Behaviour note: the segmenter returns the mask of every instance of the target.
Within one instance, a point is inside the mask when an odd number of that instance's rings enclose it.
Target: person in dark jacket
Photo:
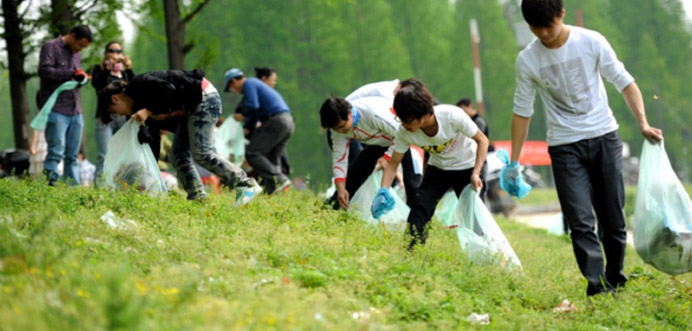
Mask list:
[[[94,67],[92,71],[92,84],[96,91],[97,95],[97,107],[95,116],[96,120],[94,125],[96,142],[98,150],[98,156],[96,165],[95,178],[97,179],[102,175],[103,169],[103,163],[107,150],[107,146],[109,141],[112,136],[127,120],[126,116],[120,115],[112,115],[108,110],[109,100],[101,95],[101,90],[114,81],[123,81],[128,82],[134,77],[134,73],[131,68],[131,61],[123,52],[122,45],[116,41],[111,41],[105,46],[104,58],[102,62]]]
[[[177,172],[178,179],[186,191],[190,200],[204,200],[206,196],[199,174],[194,167],[193,160],[206,169],[219,176],[223,184],[231,188],[238,187],[236,205],[241,205],[247,203],[261,192],[262,188],[240,168],[217,155],[213,147],[213,130],[221,112],[221,101],[218,91],[205,77],[201,70],[190,71],[171,70],[167,71],[149,72],[134,77],[129,83],[120,81],[109,84],[102,93],[109,98],[109,110],[116,114],[131,115],[133,119],[143,123],[148,119],[156,121],[168,121],[179,116],[181,122],[176,131],[171,154],[172,162]]]

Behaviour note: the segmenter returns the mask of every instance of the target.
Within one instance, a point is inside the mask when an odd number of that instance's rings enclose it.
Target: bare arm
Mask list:
[[[30,150],[29,148],[30,155],[34,155],[36,152],[36,151],[38,140],[39,131],[37,130],[33,130],[33,132],[31,141]]]
[[[477,144],[477,147],[475,163],[471,178],[471,182],[474,186],[475,190],[478,191],[482,188],[482,182],[480,178],[480,173],[484,164],[486,159],[489,142],[486,136],[482,133],[480,129],[473,137]]]
[[[636,83],[633,82],[625,88],[622,93],[626,103],[632,112],[640,128],[642,135],[651,142],[661,141],[663,138],[662,131],[657,128],[650,127],[647,120],[645,110],[642,94]]]
[[[526,139],[530,122],[530,117],[525,117],[514,114],[513,116],[511,128],[511,144],[512,148],[510,160],[513,161],[518,161],[522,151],[523,145]]]
[[[381,187],[385,188],[389,188],[391,185],[395,176],[398,166],[402,160],[405,154],[394,151],[390,160],[384,170],[381,185]]]

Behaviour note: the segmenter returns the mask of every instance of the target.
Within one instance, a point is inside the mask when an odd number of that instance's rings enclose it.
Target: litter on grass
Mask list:
[[[120,218],[114,215],[114,212],[108,211],[101,216],[101,220],[108,226],[112,229],[125,230],[130,230],[138,228],[137,223],[132,220],[128,219]]]

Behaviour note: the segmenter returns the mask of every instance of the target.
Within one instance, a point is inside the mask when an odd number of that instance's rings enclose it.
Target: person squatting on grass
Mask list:
[[[469,117],[453,105],[434,105],[434,99],[426,87],[421,82],[420,85],[402,85],[394,98],[394,109],[401,126],[396,134],[394,151],[390,161],[384,169],[381,188],[373,201],[372,209],[374,218],[378,218],[393,207],[393,200],[388,190],[391,184],[398,166],[410,145],[418,146],[430,153],[429,162],[416,198],[407,220],[409,233],[413,237],[408,248],[412,249],[416,244],[424,244],[427,237],[426,226],[432,217],[439,201],[448,189],[453,188],[458,196],[466,185],[472,184],[475,191],[482,190],[482,169],[487,154],[488,140]]]
[[[249,164],[262,179],[261,183],[265,188],[265,192],[269,194],[288,188],[291,184],[290,179],[282,172],[280,160],[287,142],[294,132],[294,121],[289,108],[284,100],[278,92],[257,78],[247,78],[240,69],[232,68],[225,73],[225,92],[231,91],[238,94],[243,95],[245,101],[242,108],[242,115],[252,121],[246,126],[253,127],[257,121],[261,122],[261,126],[255,129],[250,139],[250,143],[246,150],[246,158]]]
[[[652,141],[662,141],[662,131],[648,125],[641,93],[633,78],[626,70],[605,38],[598,32],[564,24],[565,11],[563,0],[523,0],[522,13],[532,32],[537,38],[519,53],[516,63],[516,86],[512,124],[512,154],[505,180],[518,185],[520,178],[518,159],[527,135],[536,89],[543,101],[547,120],[547,137],[556,187],[563,215],[570,228],[574,253],[581,272],[588,282],[587,296],[611,291],[624,286],[628,278],[623,271],[627,235],[624,213],[624,187],[622,175],[622,143],[617,131],[618,125],[607,102],[607,96],[600,74],[620,91],[639,124],[642,135]],[[601,239],[607,262],[604,270],[604,261],[599,240],[594,231],[596,218],[602,231]]]
[[[49,185],[55,186],[58,178],[58,165],[64,160],[64,179],[69,179],[71,185],[79,185],[79,166],[77,160],[77,155],[80,147],[83,127],[83,118],[78,88],[60,93],[50,113],[47,125],[45,129],[45,136],[47,144],[47,153],[44,163],[44,171]],[[67,34],[48,41],[41,48],[38,67],[38,74],[40,78],[40,87],[36,96],[37,106],[41,109],[56,89],[65,82],[73,79],[81,81],[88,77],[87,73],[81,68],[81,57],[79,52],[90,45],[93,40],[92,32],[87,25],[77,25]]]
[[[321,127],[332,131],[333,148],[332,153],[334,182],[337,189],[337,198],[338,204],[334,205],[335,209],[339,206],[344,209],[348,209],[349,200],[372,172],[376,165],[386,165],[391,156],[395,134],[401,126],[391,108],[392,104],[391,98],[377,97],[366,97],[358,99],[350,103],[343,98],[331,97],[326,100],[321,107],[320,111]],[[415,200],[416,193],[422,176],[415,173],[411,151],[406,151],[403,160],[404,182],[408,205],[412,205]],[[352,162],[348,163],[351,139],[366,145],[358,154]]]
[[[143,123],[149,118],[158,121],[180,116],[182,120],[175,133],[171,154],[172,163],[176,170],[178,179],[187,193],[190,200],[205,200],[206,196],[199,174],[195,168],[193,160],[219,177],[222,183],[230,188],[237,187],[237,205],[245,204],[262,191],[261,187],[240,168],[217,155],[213,147],[212,136],[215,125],[222,111],[220,95],[216,89],[204,76],[203,70],[189,71],[170,70],[166,71],[154,71],[135,76],[130,82],[117,81],[110,84],[102,91],[110,100],[109,110],[118,115],[132,115],[132,118]]]

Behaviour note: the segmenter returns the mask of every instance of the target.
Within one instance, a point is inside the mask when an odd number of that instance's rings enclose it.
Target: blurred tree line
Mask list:
[[[247,76],[254,76],[254,66],[270,66],[278,71],[277,89],[286,99],[296,120],[296,131],[287,148],[296,176],[308,176],[314,185],[326,185],[331,173],[331,160],[325,133],[319,126],[319,106],[329,95],[344,96],[359,86],[376,81],[417,77],[423,80],[441,103],[454,103],[463,96],[474,98],[473,64],[468,20],[475,18],[478,22],[481,38],[480,50],[484,96],[485,115],[490,125],[491,140],[509,140],[514,88],[514,62],[527,31],[518,8],[518,0],[426,0],[194,0],[179,2],[178,20],[194,12],[194,19],[185,21],[183,39],[177,45],[184,53],[184,68],[205,68],[209,80],[221,88],[225,70],[239,66]],[[692,133],[686,124],[692,116],[684,109],[692,100],[692,94],[685,93],[684,86],[692,86],[692,34],[679,0],[565,0],[567,12],[566,23],[576,25],[578,9],[584,26],[601,32],[609,40],[629,71],[633,74],[643,92],[650,125],[663,128],[668,152],[675,167],[687,175],[692,158],[686,146],[692,138]],[[124,7],[137,12],[139,26],[136,41],[124,50],[131,55],[135,73],[168,69],[165,4],[170,7],[171,0],[149,0]],[[611,106],[620,125],[620,135],[630,144],[632,156],[640,153],[642,139],[633,116],[616,90],[606,82]],[[94,90],[86,87],[82,92],[87,137],[93,136]],[[541,108],[533,117],[529,139],[545,140],[545,118]],[[109,39],[98,37],[84,61],[85,67],[98,63],[104,45]],[[8,80],[0,80],[0,109],[4,119],[10,116]],[[13,147],[10,121],[0,121],[0,147]],[[224,93],[224,115],[232,115],[240,97]],[[29,80],[31,107],[37,81]],[[536,107],[542,107],[537,97]]]

